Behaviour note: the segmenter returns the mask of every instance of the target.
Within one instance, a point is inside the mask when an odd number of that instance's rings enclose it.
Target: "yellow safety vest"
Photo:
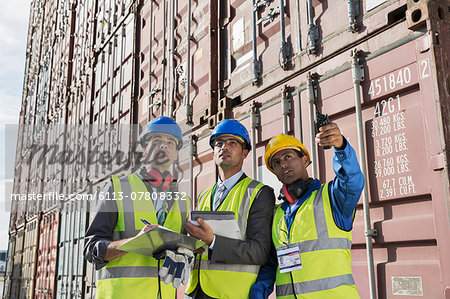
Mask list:
[[[207,252],[202,255],[197,255],[186,293],[191,294],[194,292],[199,282],[204,293],[211,297],[225,299],[231,298],[233,299],[248,298],[250,288],[256,280],[259,269],[259,265],[223,264],[210,263]],[[244,178],[233,187],[222,202],[217,211],[233,211],[239,226],[241,234],[241,239],[245,241],[248,215],[251,206],[259,190],[265,185],[249,178]],[[198,200],[199,204],[198,211],[211,211],[211,200],[214,187],[206,190],[201,193]]]
[[[162,299],[176,297],[176,290],[171,284],[167,285],[163,282],[159,280],[159,270],[163,262],[150,257],[134,253],[127,253],[122,256],[113,260],[109,261],[105,267],[99,270],[97,293],[97,298],[137,298],[156,299],[159,293]],[[123,200],[116,200],[118,211],[118,219],[114,231],[113,240],[118,240],[135,236],[145,225],[140,219],[145,219],[153,224],[158,223],[152,199],[148,200],[143,197],[138,200],[142,193],[154,191],[148,191],[143,181],[136,174],[131,174],[126,177],[120,179],[116,176],[112,176],[112,180],[116,199],[123,197]],[[181,232],[183,223],[187,220],[191,200],[187,197],[183,197],[185,198],[174,201],[163,226],[175,231]],[[132,193],[133,194],[134,201],[131,197]]]
[[[302,269],[280,274],[278,266],[276,277],[276,292],[277,298],[320,299],[326,298],[341,299],[347,299],[360,298],[353,280],[351,268],[351,255],[350,251],[352,239],[351,231],[348,232],[340,229],[334,222],[329,198],[328,183],[322,185],[320,189],[314,191],[311,195],[298,209],[291,226],[288,240],[285,213],[280,205],[276,210],[272,228],[272,238],[276,248],[283,246],[288,242],[290,247],[295,246],[299,247]]]

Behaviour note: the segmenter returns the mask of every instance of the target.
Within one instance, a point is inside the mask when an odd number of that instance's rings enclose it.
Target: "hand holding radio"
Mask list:
[[[342,149],[346,146],[345,141],[338,126],[334,123],[324,124],[326,121],[322,121],[323,126],[318,126],[318,131],[316,135],[316,141],[319,145],[324,147],[324,149],[330,148],[332,146],[338,149]]]
[[[318,111],[317,111],[316,115],[316,119],[315,123],[316,127],[316,137],[319,132],[320,132],[320,128],[325,126],[331,123],[329,119],[327,114],[323,114]],[[332,147],[328,145],[327,146],[323,146],[324,149],[329,149]]]

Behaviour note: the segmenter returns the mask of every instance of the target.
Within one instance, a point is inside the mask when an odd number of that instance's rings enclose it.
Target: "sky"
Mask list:
[[[8,241],[9,213],[5,211],[5,179],[9,179],[10,175],[5,175],[5,147],[7,142],[16,142],[11,140],[5,140],[5,125],[14,124],[18,124],[22,95],[27,35],[30,1],[28,0],[0,0],[0,105],[0,205],[0,250],[6,250]]]

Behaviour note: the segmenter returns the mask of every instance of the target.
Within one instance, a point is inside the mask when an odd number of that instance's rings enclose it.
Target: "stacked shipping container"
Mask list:
[[[193,138],[187,130],[185,146],[191,153],[180,157],[182,169],[192,167],[186,188],[192,188],[194,195],[213,184],[217,175],[208,141],[211,128],[223,119],[233,117],[240,120],[252,133],[253,153],[243,166],[246,173],[273,186],[278,186],[273,175],[266,170],[263,159],[265,145],[272,136],[281,133],[295,135],[310,149],[313,161],[309,174],[326,182],[334,177],[331,160],[334,151],[325,151],[314,143],[314,120],[317,107],[339,125],[343,133],[355,149],[366,172],[367,188],[356,211],[353,234],[353,272],[361,297],[398,298],[421,296],[428,298],[450,298],[450,230],[447,209],[449,203],[448,150],[450,105],[448,67],[450,13],[448,3],[442,0],[288,1],[217,1],[203,2],[168,0],[126,1],[91,0],[87,1],[33,1],[30,22],[28,53],[21,119],[20,158],[17,162],[14,191],[25,194],[36,192],[61,192],[65,194],[91,194],[100,188],[112,173],[119,174],[128,171],[130,165],[109,163],[52,163],[46,156],[46,166],[25,163],[31,143],[46,123],[49,129],[39,140],[78,153],[82,150],[114,153],[118,148],[130,158],[138,133],[122,125],[142,124],[159,115],[168,115],[190,128]],[[88,203],[66,200],[60,212],[55,204],[45,203],[38,214],[35,203],[28,203],[28,213],[16,212],[11,217],[9,258],[4,297],[33,296],[40,298],[94,297],[95,293],[95,273],[82,257],[83,237],[89,216],[86,211]],[[39,247],[35,274],[33,278],[33,253]],[[373,273],[367,271],[373,253]],[[30,182],[23,178],[44,178]]]
[[[57,289],[56,298],[82,298],[85,284],[85,261],[83,256],[84,236],[86,225],[86,201],[80,201],[78,202],[66,202],[61,212],[60,228],[59,232],[58,253],[57,283],[56,288]]]
[[[55,298],[55,283],[56,273],[57,253],[58,235],[59,215],[58,210],[54,209],[44,214],[40,222],[39,232],[39,240],[38,257],[35,274],[36,284],[34,292],[34,298]]]
[[[21,283],[20,298],[31,298],[33,295],[35,283],[35,276],[37,256],[38,235],[38,231],[39,217],[36,216],[31,219],[27,221],[25,232],[23,255],[22,275],[23,279]]]

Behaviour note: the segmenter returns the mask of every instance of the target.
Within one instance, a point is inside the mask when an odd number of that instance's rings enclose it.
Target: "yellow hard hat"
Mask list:
[[[308,151],[300,141],[294,137],[283,134],[280,134],[270,139],[269,143],[266,147],[264,158],[265,158],[266,167],[272,172],[274,171],[271,165],[271,160],[275,154],[281,150],[287,149],[291,149],[296,150],[300,152],[307,157],[308,161],[308,165],[311,161],[310,156]]]

